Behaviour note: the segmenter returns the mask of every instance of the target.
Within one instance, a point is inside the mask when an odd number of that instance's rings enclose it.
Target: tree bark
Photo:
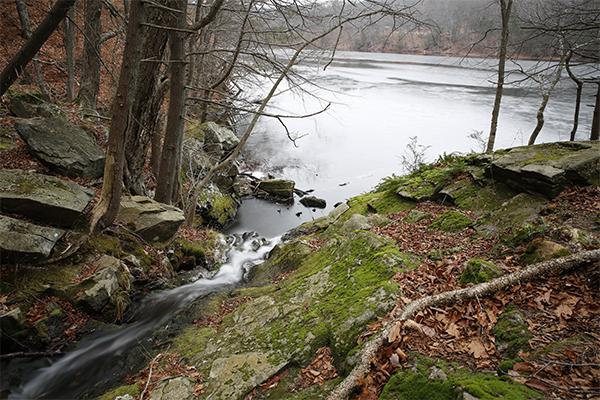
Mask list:
[[[543,94],[542,102],[538,110],[537,115],[537,123],[535,128],[531,135],[529,140],[528,145],[533,145],[538,136],[542,129],[544,124],[544,112],[548,102],[551,94],[555,86],[559,81],[562,73],[564,58],[561,59],[555,78],[550,85],[546,91],[544,91],[542,86],[542,96]],[[541,82],[540,80],[540,85],[542,85]]]
[[[494,104],[492,112],[492,118],[489,138],[488,139],[487,152],[493,151],[496,137],[499,115],[505,76],[505,67],[509,34],[509,24],[512,6],[512,0],[499,0],[501,9],[502,27],[501,41],[499,55],[498,75],[496,92]]]
[[[131,5],[131,11],[127,31],[120,76],[116,95],[112,105],[111,112],[113,116],[110,128],[102,191],[100,200],[90,213],[89,217],[90,225],[90,233],[101,227],[107,227],[113,223],[119,211],[123,182],[123,172],[125,157],[124,146],[133,104],[140,64],[144,30],[141,25],[144,21],[145,15],[145,3],[141,1],[134,1]]]
[[[81,81],[79,93],[80,105],[82,109],[96,110],[100,81],[100,73],[101,65],[100,61],[101,41],[101,23],[102,1],[94,0],[86,0],[85,7],[85,38],[83,54],[83,60]]]
[[[22,26],[23,30],[22,34],[23,38],[28,39],[32,34],[31,24],[28,11],[27,6],[24,0],[16,0],[17,9]],[[33,57],[33,62],[36,79],[41,94],[44,101],[49,102],[51,101],[50,95],[47,86],[46,86],[40,63],[37,55]]]
[[[591,131],[590,140],[599,140],[600,136],[600,76],[597,83],[598,87],[596,97],[595,106],[593,116],[592,126]]]
[[[158,115],[166,93],[164,84],[158,82],[161,73],[162,61],[164,57],[167,41],[169,34],[167,30],[148,26],[142,53],[142,61],[138,80],[136,97],[138,101],[134,104],[132,112],[133,122],[127,135],[126,150],[126,165],[127,171],[125,183],[126,188],[134,195],[147,195],[142,176],[142,170],[145,163],[151,139],[158,119]],[[148,23],[155,25],[172,26],[172,13],[166,13],[161,9],[152,7],[148,12]],[[161,0],[156,3],[173,8],[173,0]]]
[[[155,196],[155,200],[170,205],[177,197],[178,182],[178,167],[184,130],[185,100],[186,95],[185,84],[186,78],[185,43],[186,33],[174,30],[169,33],[170,64],[170,97],[165,135]],[[186,29],[185,13],[178,13],[175,24],[177,29]],[[177,0],[177,10],[185,11],[187,7],[187,0]]]
[[[63,20],[63,43],[65,47],[67,68],[67,80],[66,91],[67,101],[73,100],[75,96],[74,92],[75,72],[75,55],[74,51],[75,41],[75,24],[72,22],[75,16],[73,7],[69,12],[69,17]]]
[[[57,0],[57,1],[42,22],[15,56],[9,62],[0,74],[0,98],[20,75],[28,63],[29,63],[49,37],[56,29],[69,10],[77,0]]]
[[[483,297],[494,293],[502,289],[506,289],[515,285],[524,283],[548,274],[569,269],[585,264],[597,262],[600,260],[600,249],[577,253],[573,255],[532,265],[506,276],[501,277],[494,280],[463,289],[456,290],[418,299],[408,304],[394,320],[386,324],[378,334],[366,344],[362,352],[360,361],[346,378],[332,391],[326,400],[344,400],[349,396],[360,378],[364,377],[369,371],[372,358],[387,341],[393,329],[402,325],[405,320],[413,318],[421,309],[428,307],[436,307],[451,304],[458,304],[479,297]]]

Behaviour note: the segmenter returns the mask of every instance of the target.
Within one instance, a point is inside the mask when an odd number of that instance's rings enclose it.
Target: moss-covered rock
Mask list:
[[[458,368],[458,365],[439,360],[429,359],[419,356],[412,368],[400,370],[390,378],[379,398],[381,400],[421,400],[425,399],[438,400],[461,400],[465,398],[476,398],[481,400],[504,399],[518,400],[539,398],[539,393],[523,385],[511,382],[504,381],[494,374],[487,372],[472,372],[464,368]],[[432,374],[437,370],[442,370],[444,379],[440,379],[440,373]]]
[[[224,191],[212,183],[201,189],[198,201],[195,225],[200,226],[211,226],[222,227],[235,218],[240,204],[237,198],[233,195]]]
[[[541,238],[535,238],[529,245],[524,253],[520,257],[520,262],[524,264],[533,264],[549,260],[566,256],[571,254],[571,252],[563,246],[552,241]]]
[[[474,283],[476,284],[490,281],[503,275],[504,274],[503,269],[488,261],[480,259],[471,259],[467,264],[459,281],[460,284]]]
[[[428,227],[428,229],[435,229],[444,231],[449,232],[459,232],[473,225],[473,220],[459,211],[453,210],[448,210],[441,215],[432,222]]]
[[[411,210],[403,220],[406,223],[410,223],[412,224],[417,223],[423,220],[431,217],[431,213],[425,212],[418,210]]]
[[[495,337],[495,343],[497,348],[505,356],[510,359],[514,358],[518,355],[520,350],[525,350],[529,348],[528,342],[533,336],[529,330],[527,324],[519,310],[514,307],[509,305],[506,312],[502,313],[499,317],[496,325],[493,330]]]
[[[279,271],[295,267],[296,271],[289,277],[275,285],[236,290],[236,296],[251,296],[252,300],[245,303],[224,318],[220,328],[206,328],[186,331],[187,340],[173,340],[177,348],[193,340],[194,351],[182,351],[194,362],[199,362],[198,369],[207,376],[206,394],[199,398],[224,399],[242,398],[248,391],[288,365],[308,365],[320,347],[328,345],[332,348],[336,366],[342,373],[346,372],[357,362],[349,355],[356,346],[356,339],[367,323],[384,314],[394,306],[391,296],[397,293],[397,286],[389,280],[396,272],[405,268],[403,254],[399,253],[394,243],[366,231],[357,231],[346,237],[337,236],[330,239],[317,252],[309,253],[300,239],[273,250],[267,271],[277,270],[276,264],[284,264]],[[287,264],[288,257],[293,261]]]

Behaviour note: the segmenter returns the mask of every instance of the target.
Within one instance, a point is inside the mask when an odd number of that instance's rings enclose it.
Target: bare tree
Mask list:
[[[75,25],[74,20],[75,16],[74,9],[72,7],[68,14],[68,17],[63,20],[63,42],[66,54],[67,74],[66,96],[68,101],[74,100],[75,72]]]
[[[100,84],[100,71],[101,67],[100,56],[101,35],[102,25],[101,21],[102,7],[102,1],[94,0],[85,0],[85,21],[83,59],[82,71],[80,88],[78,96],[80,101],[81,108],[91,110],[96,110],[98,93]]]
[[[505,78],[505,69],[507,54],[507,50],[509,35],[509,27],[512,8],[512,0],[498,0],[500,7],[502,23],[501,38],[498,60],[498,69],[496,91],[494,105],[492,111],[492,116],[490,132],[486,151],[493,151],[494,147],[497,130],[499,116],[502,96]]]

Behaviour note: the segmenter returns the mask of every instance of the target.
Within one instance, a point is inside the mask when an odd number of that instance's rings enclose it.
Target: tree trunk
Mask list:
[[[80,105],[82,109],[96,110],[100,81],[100,71],[101,65],[100,61],[101,20],[102,2],[97,0],[86,0],[85,7],[85,38],[83,56],[83,61],[81,83],[79,93]]]
[[[493,151],[496,137],[499,115],[505,76],[505,68],[507,49],[509,34],[509,23],[512,5],[512,0],[499,0],[500,1],[502,24],[502,31],[499,55],[498,75],[495,99],[492,114],[492,118],[489,138],[488,139],[487,152]]]
[[[110,128],[102,191],[100,200],[90,213],[90,232],[94,232],[97,228],[106,227],[113,223],[119,211],[122,188],[126,134],[130,120],[132,105],[135,100],[136,86],[141,57],[141,47],[144,31],[141,25],[144,21],[145,7],[143,1],[134,1],[131,5],[131,11],[127,31],[120,76],[116,94],[112,105],[111,112],[113,116]]]
[[[565,61],[565,66],[568,74],[570,78],[574,81],[577,86],[576,95],[575,111],[574,112],[573,126],[572,130],[570,134],[570,141],[574,141],[578,126],[581,102],[582,92],[583,86],[583,82],[574,75],[570,68],[570,60],[572,56],[572,51],[569,52]]]
[[[63,20],[63,43],[65,47],[67,68],[67,82],[66,89],[67,101],[73,100],[75,96],[74,92],[75,56],[74,49],[75,43],[75,25],[73,21],[75,17],[74,8],[69,11],[69,17]]]
[[[76,0],[57,0],[57,1],[42,22],[15,56],[9,62],[5,67],[0,74],[0,98],[20,75],[28,63],[29,63],[49,37],[56,29]]]
[[[22,34],[23,38],[28,39],[31,37],[32,33],[31,24],[27,7],[25,0],[16,0],[17,9],[22,26],[23,30]],[[50,102],[51,100],[45,81],[39,60],[36,54],[33,58],[33,63],[36,76],[36,80],[40,89],[41,94],[44,101]]]
[[[186,34],[179,31],[171,31],[169,35],[170,61],[170,98],[164,142],[161,157],[155,200],[162,203],[171,204],[177,198],[178,180],[178,168],[184,131],[185,99],[185,82],[186,78],[185,43]],[[176,28],[185,29],[185,13],[177,15]],[[177,9],[185,11],[187,7],[187,0],[177,0]]]
[[[600,134],[600,76],[597,83],[598,87],[596,98],[595,106],[594,110],[590,140],[599,140]]]
[[[564,58],[561,59],[555,78],[550,85],[548,89],[544,91],[542,86],[542,96],[543,94],[542,102],[538,110],[537,115],[537,123],[535,128],[531,135],[529,140],[528,145],[533,145],[543,127],[544,123],[544,112],[548,102],[551,94],[555,86],[559,81],[562,73]]]
[[[133,122],[127,135],[126,150],[126,166],[127,170],[125,186],[132,194],[141,195],[147,195],[142,176],[142,170],[145,163],[148,150],[157,121],[159,112],[165,96],[164,84],[158,82],[161,71],[162,63],[157,61],[163,60],[169,32],[167,30],[153,27],[148,27],[142,54],[142,60],[148,60],[141,63],[138,81],[136,98],[140,100],[132,108],[132,118]],[[152,7],[148,12],[148,23],[161,26],[170,26],[174,23],[171,20],[172,13],[166,13],[161,9]],[[158,4],[173,8],[173,0],[160,0]]]

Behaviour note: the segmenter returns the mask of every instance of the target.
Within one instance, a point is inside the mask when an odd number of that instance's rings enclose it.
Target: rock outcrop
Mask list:
[[[59,227],[71,227],[76,220],[81,216],[84,210],[95,195],[95,191],[80,186],[73,182],[59,179],[54,177],[33,172],[28,172],[21,170],[0,170],[0,207],[3,212],[23,215],[31,219],[52,224]]]
[[[267,194],[276,197],[283,199],[291,199],[293,198],[295,183],[294,181],[282,179],[272,179],[268,180],[264,180],[259,183],[257,189],[258,191],[262,191]]]
[[[103,177],[105,156],[102,150],[87,133],[77,126],[62,118],[53,117],[48,119],[36,118],[20,120],[15,123],[15,128],[20,137],[25,141],[29,152],[53,170],[65,176],[87,178],[98,178]]]

